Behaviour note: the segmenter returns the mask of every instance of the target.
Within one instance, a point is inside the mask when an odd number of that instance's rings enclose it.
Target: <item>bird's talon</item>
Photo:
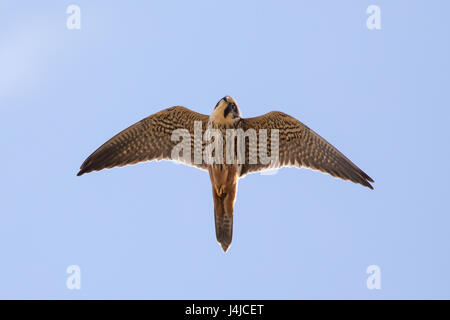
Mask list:
[[[225,185],[219,185],[221,186],[216,186],[216,192],[219,197],[221,197],[225,195]]]

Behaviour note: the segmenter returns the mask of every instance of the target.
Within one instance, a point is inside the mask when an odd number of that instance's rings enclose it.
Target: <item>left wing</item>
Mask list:
[[[191,153],[190,157],[191,161],[185,162],[181,159],[176,159],[183,162],[183,163],[207,170],[205,163],[195,164],[192,158],[194,147],[194,122],[199,120],[202,124],[202,137],[207,125],[209,117],[180,106],[176,106],[161,111],[146,118],[140,121],[119,133],[102,145],[83,162],[77,175],[78,176],[88,172],[101,170],[107,168],[117,167],[133,164],[144,161],[161,160],[171,160],[171,153],[173,148],[178,142],[171,140],[172,132],[176,129],[187,129],[191,136]]]

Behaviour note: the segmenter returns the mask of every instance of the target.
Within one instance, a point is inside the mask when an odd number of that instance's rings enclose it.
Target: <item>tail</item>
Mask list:
[[[226,214],[224,210],[218,210],[215,207],[215,223],[216,237],[224,252],[226,252],[231,244],[232,240],[233,226],[233,214]],[[223,209],[223,203],[221,203],[221,209]]]
[[[233,217],[234,205],[236,197],[238,176],[234,170],[234,166],[222,171],[220,170],[215,171],[211,166],[209,170],[211,180],[214,205],[215,228],[216,232],[216,237],[224,252],[227,252],[232,241],[233,229]]]

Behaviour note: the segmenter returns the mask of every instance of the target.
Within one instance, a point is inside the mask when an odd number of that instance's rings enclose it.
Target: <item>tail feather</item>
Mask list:
[[[216,237],[224,252],[227,252],[228,249],[231,244],[232,240],[233,226],[233,216],[222,215],[218,215],[216,212],[215,217],[215,221]]]
[[[214,213],[216,237],[224,252],[227,252],[232,241],[233,231],[233,218],[234,204],[236,197],[238,176],[234,166],[227,167],[223,170],[216,169],[211,166],[209,170],[211,180],[214,205]]]

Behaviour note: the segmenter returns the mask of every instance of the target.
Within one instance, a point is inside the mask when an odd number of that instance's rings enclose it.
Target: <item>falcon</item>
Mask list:
[[[372,189],[372,179],[332,145],[300,121],[282,112],[274,111],[254,118],[243,118],[235,99],[226,95],[216,105],[210,116],[198,113],[181,106],[175,106],[161,111],[145,118],[119,133],[103,144],[83,162],[77,176],[94,171],[134,164],[145,161],[162,160],[173,160],[208,171],[212,186],[216,239],[226,253],[232,241],[233,223],[233,211],[237,190],[238,180],[248,174],[265,170],[284,167],[308,168],[327,173],[334,177],[353,182]],[[248,133],[255,133],[254,138],[260,138],[259,144],[255,142]],[[270,154],[269,162],[263,155]],[[185,143],[180,146],[180,137]]]

